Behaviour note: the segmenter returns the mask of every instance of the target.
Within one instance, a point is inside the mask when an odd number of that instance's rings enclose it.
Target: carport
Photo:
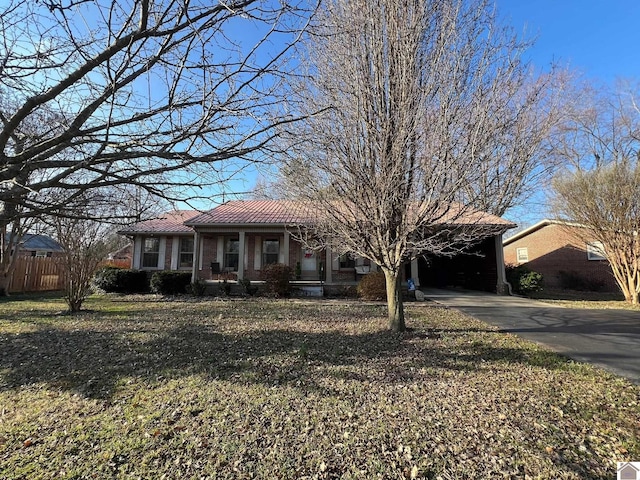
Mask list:
[[[487,238],[469,249],[469,251],[452,257],[440,256],[430,256],[418,259],[418,272],[420,287],[447,288],[458,287],[467,289],[497,293],[504,291],[499,288],[500,283],[504,284],[504,264],[502,254],[502,241],[501,236]]]

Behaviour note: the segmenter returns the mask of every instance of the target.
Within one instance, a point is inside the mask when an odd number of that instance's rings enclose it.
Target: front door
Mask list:
[[[302,279],[309,280],[318,280],[317,263],[317,255],[316,251],[303,249],[302,252],[301,271]]]

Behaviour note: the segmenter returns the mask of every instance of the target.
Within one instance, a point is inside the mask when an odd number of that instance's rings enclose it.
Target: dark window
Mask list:
[[[279,255],[280,249],[279,244],[279,240],[264,240],[263,245],[263,264],[265,265],[278,263],[279,259]]]
[[[187,237],[180,238],[179,259],[179,268],[190,268],[193,266],[194,248],[194,239]]]
[[[339,257],[339,265],[340,269],[354,268],[355,266],[355,258],[348,254],[344,254]]]
[[[235,239],[227,239],[225,247],[225,258],[224,267],[229,270],[234,271],[238,271],[239,259],[239,240]]]
[[[144,239],[143,244],[143,249],[142,268],[157,268],[159,261],[159,245],[160,243],[158,238],[149,237]]]

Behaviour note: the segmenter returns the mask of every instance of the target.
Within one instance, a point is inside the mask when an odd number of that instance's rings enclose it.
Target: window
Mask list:
[[[190,268],[193,266],[194,248],[194,239],[187,237],[180,238],[179,257],[179,268]]]
[[[606,256],[604,247],[603,243],[598,241],[592,242],[587,242],[587,256],[588,260],[606,260]]]
[[[234,271],[238,271],[239,259],[239,240],[235,239],[227,239],[225,246],[225,251],[224,266],[227,270]]]
[[[344,254],[339,257],[339,268],[342,269],[354,268],[355,266],[355,258],[348,254]]]
[[[524,263],[529,261],[528,252],[528,248],[526,247],[522,247],[524,248],[517,248],[516,251],[517,262],[520,263]]]
[[[279,259],[280,246],[279,245],[279,240],[264,240],[263,245],[263,264],[265,265],[278,263]]]
[[[159,258],[159,249],[160,243],[159,238],[148,237],[144,239],[143,243],[143,247],[142,268],[158,268]]]
[[[48,258],[52,257],[52,252],[42,251],[32,251],[31,254],[32,257],[41,258]]]

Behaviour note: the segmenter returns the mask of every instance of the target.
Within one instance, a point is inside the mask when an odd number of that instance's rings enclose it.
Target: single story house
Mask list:
[[[604,246],[598,241],[583,241],[584,235],[578,235],[579,230],[583,233],[586,227],[573,223],[556,220],[545,219],[532,226],[504,240],[504,259],[507,264],[516,265],[525,265],[530,269],[543,275],[545,287],[552,289],[574,289],[608,291],[614,292],[619,290],[609,264],[604,255]]]
[[[63,249],[61,245],[55,240],[45,235],[37,234],[26,234],[18,241],[18,251],[19,257],[54,258],[62,255]],[[9,234],[6,235],[7,241],[9,241]]]
[[[291,232],[297,231],[297,226],[314,223],[299,202],[283,200],[241,200],[227,202],[206,212],[184,211],[171,212],[158,219],[141,222],[119,232],[133,239],[133,257],[132,268],[146,270],[191,270],[193,278],[208,281],[222,278],[234,280],[259,280],[262,266],[272,263],[282,263],[292,267],[301,283],[322,283],[326,286],[355,285],[362,275],[376,268],[369,260],[340,255],[329,247],[319,251],[307,248],[295,239]],[[500,234],[486,239],[473,247],[469,253],[452,258],[420,258],[407,264],[403,276],[404,280],[412,277],[417,285],[451,286],[456,285],[503,293],[505,289],[502,233],[515,225],[499,217],[482,214],[486,225],[498,226]]]

